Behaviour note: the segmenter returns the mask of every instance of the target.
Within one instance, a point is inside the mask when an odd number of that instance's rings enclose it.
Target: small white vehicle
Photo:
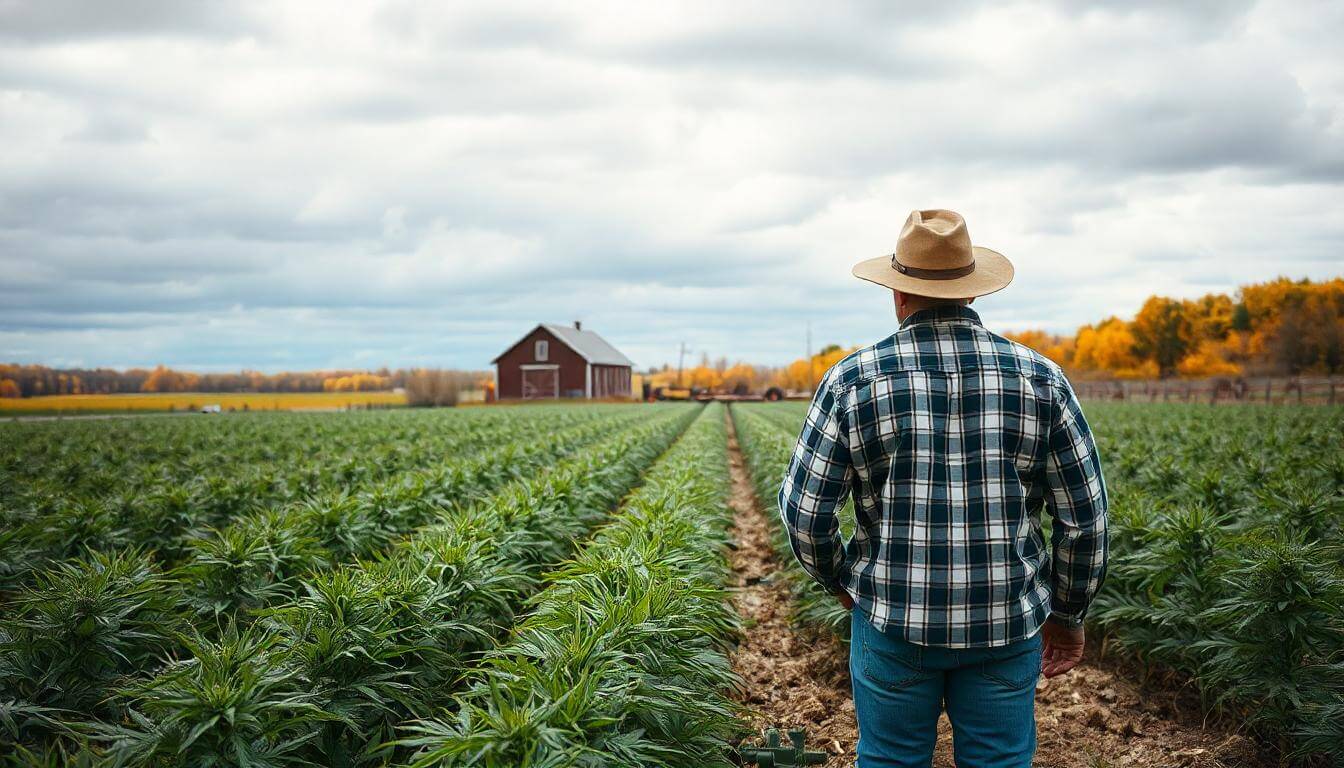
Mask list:
[[[222,407],[218,404],[207,404],[202,407],[200,411],[203,414],[218,414],[222,412]]]

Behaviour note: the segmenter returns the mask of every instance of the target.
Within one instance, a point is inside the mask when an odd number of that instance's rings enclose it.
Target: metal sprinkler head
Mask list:
[[[806,730],[802,729],[789,730],[788,736],[791,743],[788,747],[781,745],[780,732],[772,727],[765,732],[765,746],[749,746],[739,748],[739,754],[744,765],[756,764],[762,768],[772,768],[787,766],[821,765],[827,761],[827,755],[823,752],[809,751],[805,749]]]

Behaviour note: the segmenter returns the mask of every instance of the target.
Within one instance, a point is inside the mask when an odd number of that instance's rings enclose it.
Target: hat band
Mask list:
[[[897,260],[897,254],[893,254],[891,258],[892,268],[903,274],[913,278],[933,280],[950,280],[966,276],[973,273],[976,265],[974,260],[965,266],[945,269],[927,269],[907,266]]]

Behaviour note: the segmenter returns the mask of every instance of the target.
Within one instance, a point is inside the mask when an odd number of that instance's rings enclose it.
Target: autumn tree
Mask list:
[[[736,394],[746,394],[763,389],[761,385],[765,377],[760,369],[754,366],[739,362],[728,367],[723,372],[721,385],[726,391]]]
[[[1119,378],[1148,378],[1158,375],[1156,363],[1142,359],[1138,352],[1138,344],[1131,325],[1113,316],[1096,325],[1085,326],[1079,330],[1076,338],[1073,359],[1073,365],[1082,370],[1100,371]]]
[[[1068,367],[1072,365],[1075,351],[1075,339],[1071,337],[1050,334],[1042,330],[1029,330],[1018,332],[1009,332],[1004,334],[1006,338],[1024,345],[1040,353],[1061,366]]]
[[[813,390],[827,371],[842,359],[852,352],[856,348],[844,348],[835,344],[824,346],[821,351],[809,358],[804,357],[794,361],[777,371],[770,384],[786,389],[809,391]]]
[[[21,398],[22,392],[17,382],[12,379],[6,378],[0,380],[0,398]]]
[[[1197,299],[1182,303],[1182,309],[1187,317],[1191,335],[1194,339],[1218,341],[1225,338],[1236,323],[1236,308],[1238,304],[1230,297],[1224,294],[1209,294]]]
[[[1275,361],[1287,372],[1292,374],[1309,373],[1333,374],[1344,371],[1344,295],[1332,296],[1324,291],[1315,291],[1296,297],[1281,311],[1279,321],[1271,337],[1270,351]]]
[[[1139,356],[1152,361],[1157,365],[1159,376],[1168,377],[1176,373],[1177,365],[1194,344],[1193,324],[1182,302],[1168,298],[1155,296],[1148,299],[1141,308],[1132,325],[1135,349]]]
[[[141,386],[141,391],[151,393],[186,392],[196,390],[200,378],[195,374],[179,372],[160,365],[153,370]]]
[[[1071,348],[1050,346],[1054,340],[1040,330],[1007,334],[1076,371],[1121,378],[1238,376],[1248,373],[1276,375],[1306,373],[1344,373],[1344,277],[1318,282],[1282,278],[1265,283],[1242,286],[1235,297],[1217,293],[1186,301],[1157,296],[1148,299],[1132,322],[1114,318],[1080,328]]]
[[[1181,376],[1195,378],[1219,376],[1234,376],[1242,373],[1242,367],[1230,360],[1224,345],[1213,339],[1205,339],[1200,341],[1197,347],[1179,361],[1177,371]]]
[[[685,386],[700,389],[717,389],[722,381],[722,375],[714,368],[706,364],[701,364],[684,371],[684,380]]]

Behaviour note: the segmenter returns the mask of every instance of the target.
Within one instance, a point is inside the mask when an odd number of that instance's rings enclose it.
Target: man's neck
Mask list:
[[[898,307],[898,321],[903,324],[912,316],[924,310],[944,308],[958,308],[968,306],[969,302],[965,300],[945,300],[911,296],[906,299],[904,304]]]
[[[954,322],[968,321],[978,325],[981,324],[978,314],[966,304],[941,304],[918,311],[909,315],[900,324],[902,328],[921,323]]]

